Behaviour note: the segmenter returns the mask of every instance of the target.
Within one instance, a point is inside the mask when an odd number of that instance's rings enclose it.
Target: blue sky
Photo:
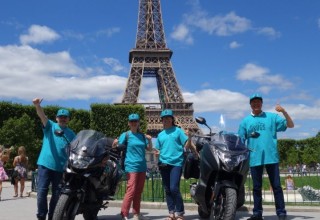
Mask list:
[[[274,111],[275,104],[280,103],[292,117],[295,123],[295,128],[279,134],[280,138],[302,139],[315,136],[319,132],[320,114],[319,73],[320,69],[320,1],[316,0],[305,1],[297,0],[240,1],[194,0],[161,0],[162,11],[167,47],[173,51],[172,62],[174,71],[186,102],[194,102],[195,116],[204,116],[214,129],[220,129],[219,123],[222,115],[226,130],[237,131],[241,119],[250,112],[248,98],[252,93],[259,92],[264,98],[264,111]],[[138,15],[138,0],[98,0],[94,1],[84,0],[52,1],[30,0],[26,1],[10,0],[2,0],[0,10],[0,100],[29,105],[34,97],[44,97],[43,105],[57,105],[80,109],[89,109],[91,103],[111,103],[120,102],[125,88],[130,66],[128,59],[129,51],[135,47]],[[143,79],[139,102],[158,101],[154,79]]]

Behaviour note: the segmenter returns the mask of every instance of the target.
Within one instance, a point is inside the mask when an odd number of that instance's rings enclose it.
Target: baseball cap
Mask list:
[[[58,117],[61,116],[65,116],[70,117],[70,112],[66,109],[59,109],[56,116]]]
[[[130,114],[128,118],[129,121],[136,121],[140,120],[140,118],[138,114]]]
[[[161,118],[168,116],[173,117],[173,111],[170,109],[166,109],[162,111],[161,114]]]
[[[260,99],[262,103],[263,101],[263,99],[261,95],[257,93],[256,93],[250,96],[250,104],[252,100],[256,99]]]

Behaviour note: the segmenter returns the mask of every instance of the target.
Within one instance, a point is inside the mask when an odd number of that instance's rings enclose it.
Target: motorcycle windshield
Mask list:
[[[213,136],[213,144],[218,147],[223,151],[233,152],[236,153],[240,153],[246,151],[247,151],[247,149],[241,138],[240,138],[238,134],[230,132],[222,131]]]
[[[106,154],[106,145],[108,144],[108,140],[103,133],[93,130],[81,130],[77,135],[70,145],[70,162],[73,167],[82,169],[87,168],[90,164],[94,164],[96,158],[100,158],[102,156]]]
[[[216,152],[222,163],[226,166],[223,168],[230,172],[242,162],[242,161],[247,160],[248,156],[248,150],[240,137],[235,133],[226,132],[222,131],[214,136],[214,139],[213,144],[216,148]]]

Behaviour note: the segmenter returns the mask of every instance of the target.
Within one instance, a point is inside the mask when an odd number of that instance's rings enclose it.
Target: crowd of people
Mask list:
[[[146,151],[153,151],[158,160],[158,166],[162,179],[168,212],[167,220],[183,220],[185,212],[184,205],[180,190],[180,183],[184,160],[184,153],[187,148],[196,153],[195,147],[191,142],[191,134],[176,125],[174,113],[171,109],[164,109],[160,116],[164,128],[158,135],[154,146],[150,135],[142,133],[140,129],[140,116],[132,112],[128,117],[128,130],[123,132],[119,137],[114,140],[112,147],[116,147],[119,143],[127,146],[124,164],[127,180],[127,188],[120,211],[121,218],[124,220],[128,219],[131,206],[134,220],[148,219],[140,214],[141,197],[145,182],[147,169],[146,160]],[[254,200],[253,215],[247,220],[258,220],[262,219],[263,210],[262,205],[262,181],[263,169],[267,171],[275,199],[276,213],[279,219],[286,219],[286,212],[283,193],[280,181],[279,166],[279,155],[277,147],[277,137],[276,133],[294,127],[292,119],[282,106],[276,105],[275,110],[282,113],[284,118],[277,114],[263,111],[262,106],[263,100],[260,94],[255,94],[250,97],[251,114],[244,118],[239,127],[238,134],[247,144],[250,151],[250,170],[253,182],[253,196]],[[36,97],[33,101],[37,114],[41,121],[43,132],[43,142],[37,163],[38,167],[37,184],[37,211],[36,215],[38,220],[52,219],[54,210],[60,194],[60,185],[66,165],[67,159],[66,144],[72,141],[76,134],[68,126],[70,119],[70,112],[66,109],[59,109],[56,115],[55,121],[48,119],[41,105],[42,99]],[[18,154],[13,161],[15,175],[12,181],[14,188],[14,197],[23,196],[27,174],[28,159],[25,147],[21,146],[17,149]],[[9,179],[2,165],[8,161],[10,154],[10,149],[4,149],[1,145],[0,150],[0,199],[1,201],[2,181]],[[289,175],[286,181],[286,190],[295,186]],[[58,129],[63,130],[65,138],[58,137],[54,132]],[[49,188],[51,184],[51,198],[48,206],[47,199]],[[260,135],[253,137],[249,135],[254,132]],[[20,182],[20,191],[17,187]]]

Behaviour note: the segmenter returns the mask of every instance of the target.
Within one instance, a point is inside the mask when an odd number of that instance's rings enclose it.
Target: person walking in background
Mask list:
[[[4,146],[0,145],[0,202],[1,200],[2,186],[2,182],[8,179],[8,176],[6,172],[5,171],[4,167],[5,163],[9,160],[10,156],[11,148],[9,149],[5,149]]]
[[[14,197],[17,197],[18,195],[18,184],[20,181],[20,197],[23,197],[23,194],[25,186],[25,181],[27,178],[27,171],[28,159],[26,155],[26,150],[24,146],[20,146],[18,149],[18,156],[15,157],[13,163],[14,171],[16,171],[18,175],[14,178]]]
[[[67,159],[67,155],[65,147],[67,146],[67,140],[72,141],[75,136],[75,134],[67,125],[70,119],[70,112],[66,109],[59,109],[56,115],[56,123],[48,119],[43,110],[40,104],[41,104],[42,99],[36,97],[33,101],[37,114],[41,120],[44,135],[42,147],[37,163],[38,164],[37,197],[37,216],[38,220],[45,220],[48,213],[48,219],[51,220],[52,218],[55,206],[59,197],[60,191],[59,185],[62,179],[63,172],[64,172]],[[48,209],[47,197],[50,183],[52,192],[49,207]],[[63,130],[65,138],[55,135],[55,130]]]
[[[156,142],[156,150],[155,154],[159,157],[159,162],[158,166],[162,177],[162,182],[165,189],[166,197],[166,201],[169,213],[167,220],[183,220],[185,211],[184,209],[184,205],[180,190],[180,182],[182,173],[182,169],[184,160],[184,152],[185,148],[192,148],[191,139],[187,136],[183,130],[175,125],[174,117],[172,109],[166,109],[161,112],[161,118],[163,125],[163,131],[159,133]]]
[[[288,128],[293,128],[294,124],[291,118],[282,106],[276,105],[275,110],[282,113],[285,118],[282,117],[275,113],[266,112],[262,111],[263,100],[261,95],[257,94],[253,94],[250,98],[250,105],[252,110],[251,114],[244,118],[240,124],[238,132],[240,136],[247,141],[247,145],[250,150],[250,169],[253,182],[253,201],[254,199],[253,215],[247,220],[261,220],[263,212],[262,203],[262,179],[264,166],[266,170],[273,190],[275,202],[276,212],[277,215],[280,220],[286,219],[287,212],[286,214],[283,191],[280,183],[279,160],[279,155],[277,145],[277,132],[284,131]]]
[[[147,168],[146,161],[146,150],[152,151],[152,136],[144,134],[140,132],[140,116],[137,114],[130,114],[128,118],[128,125],[131,130],[124,132],[120,135],[119,140],[116,139],[113,144],[114,148],[118,143],[121,144],[126,145],[127,149],[126,148],[125,163],[124,161],[126,176],[127,174],[127,186],[126,191],[121,208],[121,215],[123,220],[127,220],[128,218],[131,205],[132,203],[132,209],[134,220],[138,220],[149,219],[141,215],[140,211],[141,199],[141,194],[142,194],[146,177],[146,172]]]

